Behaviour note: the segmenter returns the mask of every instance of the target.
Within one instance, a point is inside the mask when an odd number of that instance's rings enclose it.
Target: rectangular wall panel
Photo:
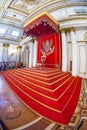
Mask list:
[[[86,45],[80,45],[79,48],[79,73],[81,73],[85,74],[86,72]]]

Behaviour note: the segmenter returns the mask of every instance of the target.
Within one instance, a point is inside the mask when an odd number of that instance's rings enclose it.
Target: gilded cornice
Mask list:
[[[65,0],[65,3],[64,1],[55,1],[49,9],[48,12],[50,12],[60,9],[74,6],[83,6],[83,2],[82,4],[82,2],[77,2],[79,3],[75,2],[70,3],[72,2],[68,3],[70,2],[66,2],[67,1]],[[55,4],[54,8],[52,8],[53,6],[53,4]],[[61,2],[62,4],[59,3]],[[84,5],[85,6],[87,6],[87,5]],[[57,3],[57,7],[56,5]]]
[[[59,22],[63,22],[75,20],[87,20],[87,16],[82,16],[78,17],[80,16],[75,17],[77,16],[73,17],[71,19],[71,17],[61,20],[59,20]]]
[[[75,31],[75,28],[71,26],[72,27],[68,27],[60,29],[61,33],[67,33],[65,32]]]

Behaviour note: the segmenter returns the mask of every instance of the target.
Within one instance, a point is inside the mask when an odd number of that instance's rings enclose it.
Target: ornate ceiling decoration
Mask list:
[[[75,10],[78,6],[82,5],[81,6],[87,5],[87,1],[86,3],[84,0],[0,0],[0,23],[1,27],[3,23],[3,27],[4,27],[9,28],[9,32],[8,29],[6,30],[7,34],[6,32],[6,37],[7,39],[9,34],[9,39],[11,33],[14,28],[23,29],[24,25],[30,20],[39,14],[45,11],[52,15],[58,22],[61,19],[65,19],[67,16],[67,18],[71,16],[72,14],[74,17],[75,13],[77,15],[75,11],[77,10]],[[72,9],[70,9],[75,5],[76,8]],[[18,39],[14,38],[14,40],[16,40],[20,39],[21,35]],[[84,11],[81,7],[81,10],[79,7],[79,10]],[[69,7],[71,8],[69,9],[70,10],[65,9]],[[86,10],[85,8],[85,12],[87,12],[87,8]],[[1,39],[1,35],[0,33],[0,37]],[[5,38],[5,34],[4,37],[2,38]],[[86,8],[86,6],[84,7]],[[55,15],[56,14],[58,15]],[[12,37],[11,38],[12,40]]]
[[[39,6],[37,5],[41,3],[46,0],[17,0],[13,2],[12,1],[11,7],[13,8],[17,8],[15,9],[21,10],[27,13],[30,12],[31,10],[32,9],[37,6]],[[28,12],[26,12],[27,10]]]

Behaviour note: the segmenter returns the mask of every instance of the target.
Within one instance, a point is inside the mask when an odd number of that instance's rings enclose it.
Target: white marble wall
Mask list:
[[[87,41],[85,41],[85,35],[87,32],[86,30],[79,30],[81,31],[77,30],[76,33],[77,42],[78,46],[78,73],[81,77],[86,78],[87,78]]]
[[[75,33],[77,47],[77,54],[75,54],[76,52],[73,53],[76,55],[77,55],[76,61],[75,64],[77,63],[77,69],[76,72],[77,70],[77,75],[78,75],[84,78],[87,78],[87,40],[86,42],[84,38],[86,31],[87,30],[76,30]],[[71,59],[73,63],[74,58],[73,60],[71,55],[72,49],[71,48],[72,48],[72,44],[68,43],[68,50],[69,48],[68,52],[68,56],[70,60]],[[74,70],[76,69],[74,68],[73,68]],[[71,47],[70,46],[71,44]]]
[[[84,78],[87,78],[87,40],[86,42],[84,38],[85,36],[85,35],[87,32],[85,28],[81,29],[83,28],[77,28],[73,27],[75,28],[66,28],[62,30],[65,30],[66,33],[64,35],[64,32],[61,32],[62,38],[62,71],[65,71],[65,73],[67,69],[66,69],[68,66],[68,71],[70,71],[71,72],[73,76],[77,76],[78,75]],[[66,43],[66,46],[63,45],[63,43]],[[66,39],[65,37],[66,35]],[[67,54],[66,52],[67,50]]]
[[[30,67],[35,67],[36,66],[37,58],[37,46],[38,48],[37,44],[37,40],[33,39],[30,39],[29,42],[28,40],[26,44],[23,44],[22,42],[22,55],[21,53],[22,57],[22,61],[25,61],[26,62],[28,66],[26,67],[32,68]],[[24,43],[27,41],[25,39]]]

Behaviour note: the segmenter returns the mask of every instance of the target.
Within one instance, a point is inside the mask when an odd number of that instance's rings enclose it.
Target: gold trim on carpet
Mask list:
[[[12,82],[16,87],[17,88],[23,93],[29,97],[33,100],[37,102],[41,105],[52,110],[56,112],[62,113],[67,106],[70,101],[71,97],[72,99],[73,94],[71,96],[69,100],[68,101],[68,102],[63,109],[64,110],[59,111],[61,110],[57,110],[53,108],[48,106],[49,105],[46,105],[39,101],[35,99],[29,95],[21,89],[12,81],[11,80],[8,76],[7,78],[11,81],[9,82]],[[74,92],[76,88],[76,87],[75,85],[74,91],[71,93],[74,93]],[[74,83],[75,78],[73,81]],[[54,100],[54,99],[55,98],[51,99]],[[25,84],[24,86],[26,86]],[[50,98],[49,97],[49,99],[50,99]],[[56,101],[57,101],[57,100],[56,99]]]

